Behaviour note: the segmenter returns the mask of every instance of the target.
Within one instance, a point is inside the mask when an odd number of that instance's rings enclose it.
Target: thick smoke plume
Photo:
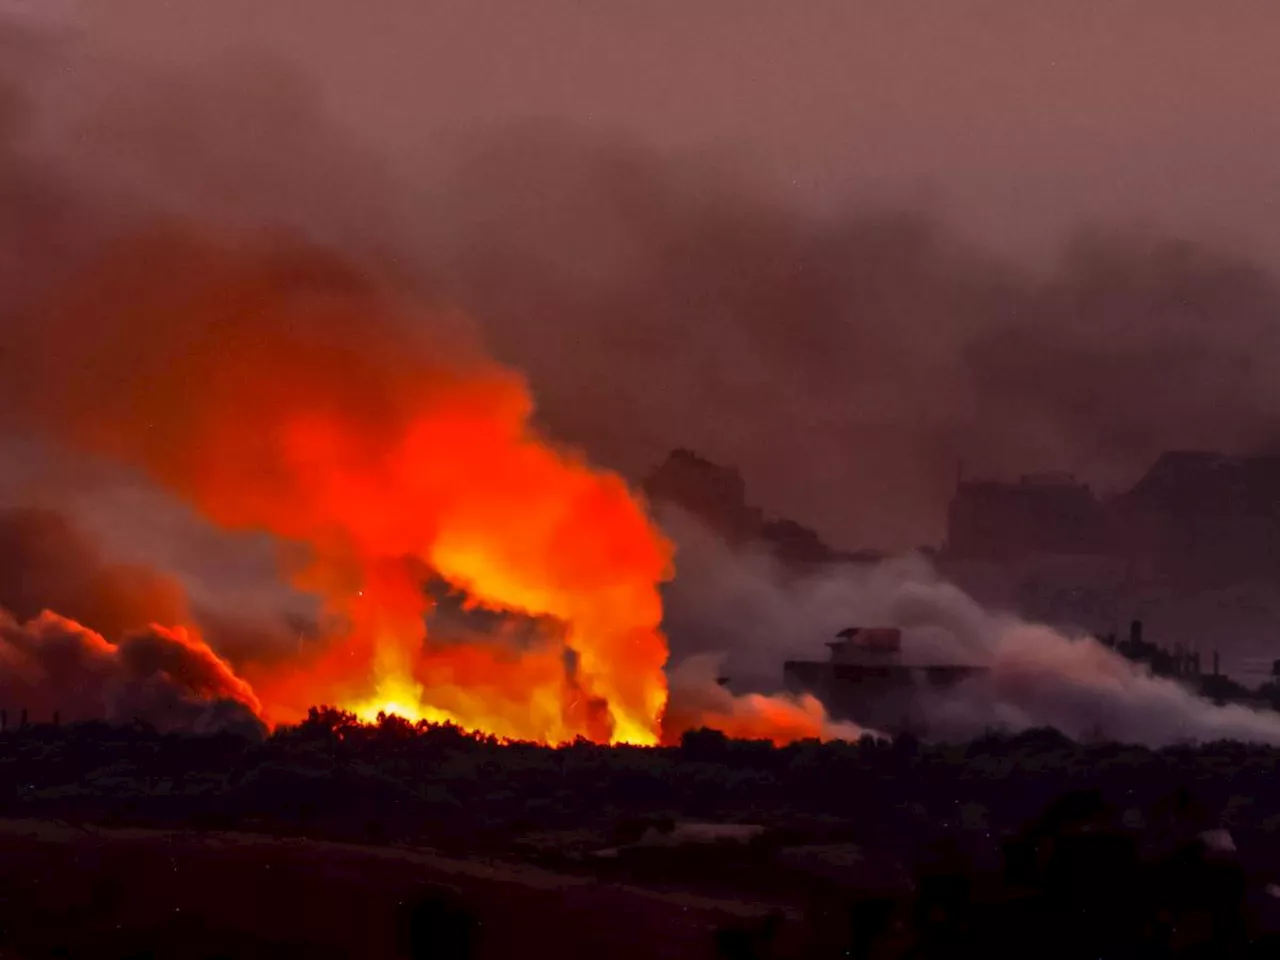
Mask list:
[[[222,730],[251,734],[261,734],[260,705],[251,688],[199,638],[187,630],[156,627],[125,634],[116,644],[75,622],[48,612],[22,624],[0,610],[0,700],[11,722],[17,722],[19,708],[32,719],[46,722],[55,716],[64,721],[103,720],[115,722],[143,721],[163,731],[210,733]]]
[[[444,264],[438,273],[483,322],[493,345],[527,372],[550,421],[608,461],[646,471],[677,445],[741,467],[750,487],[776,512],[813,526],[839,546],[907,549],[938,541],[957,472],[1007,477],[1038,470],[1072,470],[1103,488],[1122,488],[1169,448],[1251,453],[1280,439],[1280,333],[1272,320],[1280,311],[1280,284],[1264,264],[1208,243],[1137,227],[1083,226],[1051,260],[1031,265],[991,255],[924,210],[840,208],[810,219],[717,170],[672,162],[634,147],[564,130],[525,129],[475,149],[443,201],[447,215],[426,221]]]
[[[192,598],[182,580],[149,564],[111,562],[109,547],[87,529],[83,519],[48,507],[0,506],[0,607],[23,623],[49,609],[111,639],[158,624],[189,624],[231,663],[273,663],[295,654],[300,641],[314,642],[321,628],[305,611],[246,610],[233,593],[226,601],[220,595]],[[202,539],[193,545],[208,550],[209,540]]]
[[[1048,627],[984,609],[955,586],[942,580],[923,557],[905,557],[871,565],[848,565],[801,576],[785,570],[766,553],[738,552],[726,546],[690,516],[670,508],[662,513],[663,525],[678,543],[682,575],[666,590],[667,622],[675,643],[672,660],[699,663],[718,652],[724,673],[744,685],[770,691],[780,686],[783,659],[824,659],[823,642],[850,625],[892,625],[904,628],[903,661],[914,664],[959,664],[990,668],[950,690],[919,693],[931,736],[961,739],[994,729],[1015,730],[1051,726],[1078,740],[1095,737],[1160,746],[1187,740],[1231,739],[1280,744],[1280,715],[1236,705],[1216,706],[1169,679],[1159,678],[1089,637],[1069,637]]]
[[[137,466],[224,529],[268,532],[299,547],[295,583],[325,598],[329,613],[346,621],[346,642],[303,670],[259,679],[273,719],[287,719],[324,697],[420,712],[420,703],[432,703],[433,716],[510,736],[654,739],[666,692],[658,583],[669,574],[670,552],[619,478],[590,470],[576,455],[549,447],[528,427],[531,399],[518,376],[443,338],[431,339],[430,315],[420,318],[335,257],[303,247],[205,242],[175,232],[120,246],[67,297],[41,303],[39,320],[25,328],[11,414],[82,451]],[[428,569],[465,588],[478,603],[558,619],[567,625],[563,643],[518,650],[463,646],[421,651]],[[575,656],[571,678],[561,662],[567,649]]]
[[[117,78],[133,109],[58,82],[57,58],[16,37],[45,86],[25,88],[8,126],[1,172],[18,197],[41,200],[22,214],[48,232],[47,249],[29,252],[14,237],[12,255],[33,262],[4,305],[12,337],[0,363],[0,426],[13,436],[42,439],[74,457],[119,464],[186,503],[222,531],[269,534],[280,546],[281,573],[294,587],[321,599],[324,637],[285,662],[239,658],[267,722],[291,721],[317,702],[334,702],[369,718],[384,709],[513,737],[657,743],[668,696],[659,584],[671,574],[671,549],[620,476],[591,467],[580,453],[553,444],[532,422],[533,398],[519,373],[490,359],[472,330],[405,275],[385,248],[390,232],[364,231],[333,202],[341,180],[297,175],[276,148],[313,155],[316,169],[378,179],[327,141],[302,96],[283,105],[255,70],[165,87],[88,57],[81,66]],[[520,637],[508,632],[439,642],[424,632],[431,576],[463,589],[473,604],[552,622],[555,628]],[[99,145],[93,159],[64,149],[71,139]],[[228,99],[246,107],[242,122],[226,123]],[[171,623],[194,619],[174,600]],[[822,716],[810,710],[810,732],[822,732]],[[383,218],[358,204],[371,224]]]
[[[107,458],[185,501],[218,528],[271,534],[290,583],[323,599],[325,638],[292,663],[236,656],[268,719],[286,719],[327,697],[369,712],[387,705],[514,735],[655,741],[667,690],[659,584],[671,574],[671,550],[619,476],[587,465],[587,459],[635,469],[681,443],[742,464],[765,500],[830,532],[892,544],[932,535],[958,457],[990,470],[1070,466],[1115,478],[1167,445],[1261,446],[1276,436],[1276,282],[1234,255],[1149,234],[1090,233],[1045,269],[998,261],[917,213],[849,211],[819,221],[776,204],[712,167],[677,167],[633,147],[543,128],[476,142],[452,177],[401,184],[330,124],[306,87],[274,69],[236,64],[187,75],[106,61],[84,43],[4,29],[0,43],[0,307],[8,339],[0,360],[0,430],[54,444],[75,462]],[[1195,731],[1251,729],[1240,713],[1212,712],[1151,680],[1119,674],[1086,643],[1040,650],[1033,663],[1059,662],[1074,687],[1017,663],[1012,625],[974,609],[928,575],[902,566],[778,588],[771,573],[754,596],[688,559],[672,591],[668,629],[702,651],[726,649],[763,677],[806,623],[863,605],[862,621],[921,616],[920,642],[991,659],[1002,715],[977,717],[962,700],[937,707],[956,726],[1052,719],[1069,730],[1097,689],[1187,709]],[[522,642],[423,644],[424,582],[434,572],[465,589],[476,602],[556,621],[561,628]],[[149,595],[111,616],[91,587],[62,590],[108,636],[124,638]],[[700,704],[735,723],[766,713],[702,682]],[[1102,714],[1120,735],[1149,738],[1132,710]],[[199,619],[172,595],[167,619]],[[759,615],[715,611],[719,595]],[[791,704],[823,731],[825,719],[805,702]],[[551,433],[581,444],[583,454],[545,442]],[[532,394],[546,399],[535,423]]]
[[[605,465],[639,475],[675,445],[740,465],[762,500],[847,547],[907,548],[937,540],[959,461],[978,474],[1069,468],[1104,486],[1128,483],[1165,449],[1205,447],[1240,452],[1271,445],[1280,437],[1276,328],[1280,289],[1266,264],[1195,238],[1115,225],[1082,227],[1053,259],[1031,265],[988,254],[928,210],[837,206],[820,218],[799,212],[716,162],[671,157],[605,134],[539,124],[503,131],[473,129],[445,163],[392,173],[372,145],[339,130],[306,80],[268,63],[226,60],[183,71],[109,61],[84,37],[60,44],[14,37],[4,50],[9,92],[0,111],[0,180],[7,217],[0,231],[6,300],[75,260],[111,233],[158,214],[227,227],[286,230],[465,308],[496,355],[529,377],[543,423]]]
[[[160,729],[207,732],[227,729],[255,735],[262,732],[261,705],[250,687],[203,638],[210,635],[221,650],[260,652],[275,639],[270,630],[231,615],[213,616],[207,632],[198,625],[205,619],[193,611],[181,583],[149,567],[107,562],[95,540],[62,513],[42,508],[0,508],[0,705],[14,724],[24,709],[33,721],[47,722],[55,715],[67,722],[79,720],[144,721]],[[159,624],[190,624],[186,627],[166,627]]]
[[[0,508],[0,606],[22,622],[33,619],[48,608],[77,621],[105,636],[113,637],[154,623],[175,623],[187,620],[190,615],[184,589],[170,578],[147,567],[106,562],[93,541],[63,514],[48,509]]]
[[[865,736],[880,736],[876,731],[866,730],[854,723],[833,721],[820,701],[811,695],[733,693],[720,683],[725,654],[689,656],[670,671],[671,696],[663,722],[671,740],[685,730],[707,727],[740,739],[768,739],[781,743],[803,740],[857,740]]]

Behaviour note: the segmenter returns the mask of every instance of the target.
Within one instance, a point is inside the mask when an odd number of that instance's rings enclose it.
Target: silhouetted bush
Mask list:
[[[302,723],[257,742],[226,734],[208,738],[161,734],[142,725],[48,724],[0,731],[0,815],[110,823],[300,834],[379,844],[418,840],[460,854],[511,852],[522,838],[549,834],[553,839],[528,855],[654,880],[771,891],[801,900],[826,917],[818,941],[851,956],[900,956],[883,945],[901,938],[917,956],[955,956],[957,948],[991,957],[1015,955],[1035,942],[1037,956],[1252,956],[1273,932],[1245,906],[1272,900],[1262,891],[1280,857],[1280,749],[1226,742],[1157,750],[1118,744],[1074,742],[1052,730],[989,735],[967,743],[927,743],[910,738],[852,743],[798,743],[782,748],[693,730],[676,746],[649,749],[576,743],[559,748],[503,743],[452,728],[385,718],[368,726],[343,711],[317,707]],[[411,956],[466,956],[481,928],[474,916],[436,890],[406,911],[401,938]],[[681,821],[702,820],[767,826],[760,840],[716,846],[642,846],[647,834],[670,834]],[[777,925],[725,929],[715,945],[721,956],[769,956],[781,949]],[[1202,831],[1229,825],[1238,853],[1212,854],[1197,838]],[[858,851],[850,863],[814,868],[829,847]],[[914,890],[892,879],[894,863],[914,872]],[[616,859],[583,858],[604,847],[624,848]]]

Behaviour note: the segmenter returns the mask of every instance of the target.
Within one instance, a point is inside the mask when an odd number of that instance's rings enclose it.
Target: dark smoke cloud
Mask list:
[[[768,691],[781,688],[783,659],[823,660],[827,654],[823,644],[846,626],[886,625],[904,628],[902,660],[910,665],[949,664],[987,667],[986,671],[944,693],[920,694],[919,703],[933,737],[966,739],[993,729],[1014,730],[1051,726],[1078,740],[1093,737],[1159,746],[1185,741],[1236,740],[1280,744],[1280,714],[1236,705],[1216,706],[1169,679],[1158,678],[1087,636],[1069,636],[1050,628],[984,609],[955,586],[940,578],[924,558],[907,556],[877,564],[835,566],[803,576],[789,572],[764,553],[732,550],[687,514],[666,509],[662,525],[677,542],[683,573],[670,586],[665,597],[675,679],[689,671],[702,676],[716,665],[740,687]]]
[[[481,319],[497,349],[529,371],[547,417],[577,440],[634,469],[656,461],[674,441],[740,467],[760,500],[775,511],[811,523],[843,545],[898,547],[939,540],[944,505],[962,460],[970,474],[1070,468],[1107,487],[1129,482],[1164,449],[1189,447],[1248,452],[1280,436],[1279,342],[1280,287],[1262,267],[1203,243],[1136,229],[1083,229],[1050,265],[1032,267],[988,256],[926,212],[841,210],[819,220],[780,207],[713,173],[674,166],[629,145],[546,129],[514,134],[466,160],[438,241],[459,298]]]
[[[1280,437],[1275,316],[1280,307],[1276,278],[1258,265],[1206,243],[1150,231],[1096,227],[1078,234],[1053,262],[1032,267],[983,252],[926,209],[832,208],[819,217],[789,208],[712,158],[670,159],[631,141],[540,123],[464,141],[448,174],[426,169],[412,182],[338,128],[304,80],[267,60],[213,60],[189,71],[115,61],[86,44],[22,43],[15,33],[7,42],[26,52],[26,65],[10,67],[0,175],[12,211],[0,239],[20,291],[41,281],[61,286],[100,246],[162,219],[236,234],[267,230],[334,252],[359,274],[393,280],[422,300],[461,305],[499,357],[528,372],[550,430],[636,477],[678,444],[740,466],[762,503],[817,527],[840,545],[898,547],[937,541],[957,465],[985,474],[1062,467],[1112,487],[1128,481],[1166,447],[1254,450]]]
[[[31,620],[45,610],[54,610],[106,636],[118,636],[129,630],[141,629],[153,622],[171,624],[185,622],[189,615],[186,595],[178,582],[143,566],[109,563],[101,557],[92,541],[63,515],[48,509],[15,508],[0,510],[0,606],[21,621]]]
[[[627,141],[544,124],[473,139],[450,174],[404,183],[341,133],[303,82],[268,63],[222,62],[188,73],[120,63],[18,30],[0,30],[0,311],[8,339],[0,359],[0,423],[22,435],[134,422],[140,408],[158,417],[152,434],[130,434],[130,443],[186,476],[208,467],[186,429],[209,367],[199,350],[173,369],[202,314],[174,309],[169,293],[190,281],[207,293],[229,278],[234,288],[214,310],[238,324],[239,347],[254,343],[255,276],[299,293],[292,328],[272,331],[263,358],[318,352],[340,399],[377,411],[400,387],[345,356],[397,355],[411,334],[371,326],[359,311],[306,313],[318,299],[358,302],[390,281],[418,300],[462,306],[498,355],[529,374],[550,430],[635,475],[680,445],[741,466],[759,502],[817,527],[840,544],[897,546],[935,539],[958,461],[981,473],[1069,467],[1103,484],[1122,484],[1164,448],[1200,446],[1239,452],[1276,442],[1280,417],[1277,279],[1255,262],[1196,240],[1114,227],[1080,232],[1051,263],[1031,266],[985,252],[927,209],[830,209],[821,217],[787,207],[710,160],[672,161]],[[1052,722],[1072,731],[1092,711],[1127,738],[1160,739],[1182,724],[1197,735],[1270,735],[1269,723],[1246,711],[1216,712],[1079,644],[988,615],[927,572],[901,564],[778,587],[772,573],[743,578],[700,563],[687,544],[669,614],[680,654],[731,649],[730,670],[761,676],[844,618],[917,621],[917,644],[1007,664],[998,688],[937,708],[955,724]],[[179,602],[150,574],[122,588],[119,573],[40,580],[29,570],[9,588],[22,618],[51,595],[109,636],[122,636],[145,611]],[[9,628],[15,650],[71,648],[99,683],[93,701],[121,716],[119,677],[151,691],[186,654],[156,639],[111,654],[59,620]],[[183,680],[176,698],[201,697],[201,682]],[[1016,659],[1017,641],[1036,653],[1030,668]],[[193,405],[168,404],[188,384]],[[250,654],[258,641],[248,633],[235,649]],[[1086,680],[1064,688],[1054,670]],[[456,319],[459,341],[473,331]]]
[[[45,611],[53,611],[97,634],[113,639],[160,623],[166,627],[193,624],[218,655],[234,664],[269,664],[297,654],[300,645],[317,642],[319,634],[317,619],[309,611],[259,605],[258,609],[243,610],[230,603],[216,604],[217,596],[193,600],[182,581],[144,564],[110,561],[102,544],[77,522],[62,512],[41,507],[4,507],[0,509],[0,607],[20,623],[35,619]]]
[[[79,624],[49,612],[23,623],[0,611],[0,700],[14,723],[20,710],[27,710],[32,721],[48,721],[56,712],[63,721],[92,720],[123,722],[141,720],[161,730],[208,733],[226,730],[259,735],[263,729],[256,715],[258,705],[251,689],[201,642],[181,630],[169,630],[157,626],[124,635],[117,644]]]

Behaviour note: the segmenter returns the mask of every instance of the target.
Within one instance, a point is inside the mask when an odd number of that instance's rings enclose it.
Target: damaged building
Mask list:
[[[1164,579],[1180,584],[1228,583],[1261,577],[1280,582],[1280,457],[1230,457],[1208,452],[1166,452],[1129,490],[1104,498],[1069,474],[1027,475],[1014,482],[968,481],[959,483],[949,507],[945,559],[1018,565],[1043,554],[1090,556],[1122,561],[1131,577]]]
[[[1068,474],[1030,475],[1011,482],[983,480],[959,482],[949,508],[946,541],[937,558],[940,571],[984,605],[1014,610],[1023,617],[1102,636],[1134,616],[1148,621],[1167,642],[1189,644],[1209,640],[1238,657],[1265,655],[1280,627],[1280,457],[1230,457],[1208,452],[1178,451],[1163,454],[1130,489],[1103,496]]]
[[[852,627],[842,631],[828,644],[828,659],[815,661],[789,660],[784,665],[784,685],[789,692],[797,694],[807,693],[819,698],[833,718],[888,732],[908,731],[919,734],[927,733],[922,700],[930,691],[944,691],[969,678],[983,672],[985,668],[969,665],[914,664],[904,659],[902,649],[902,631],[896,628],[878,627]]]
[[[1128,621],[1140,618],[1167,646],[1215,646],[1229,659],[1222,670],[1256,685],[1271,679],[1246,667],[1253,660],[1270,664],[1280,629],[1280,457],[1231,457],[1209,452],[1165,452],[1128,490],[1102,494],[1068,473],[1028,474],[1013,481],[968,479],[958,482],[948,510],[945,540],[940,549],[922,549],[944,576],[988,609],[1005,610],[1067,631],[1103,637],[1120,632]],[[742,475],[688,450],[676,450],[649,476],[644,488],[651,501],[675,505],[694,515],[730,545],[762,547],[801,577],[815,567],[836,563],[874,564],[884,556],[872,551],[843,551],[826,544],[817,532],[796,522],[773,518],[749,503]]]
[[[850,627],[826,644],[829,653],[825,660],[788,660],[783,667],[784,687],[793,694],[809,694],[818,698],[834,718],[889,733],[909,732],[922,737],[930,733],[927,717],[930,695],[943,695],[964,681],[985,674],[990,667],[962,664],[915,663],[903,654],[901,629],[885,627]],[[1164,647],[1145,638],[1143,621],[1134,620],[1123,638],[1111,633],[1100,638],[1100,643],[1156,676],[1173,680],[1193,693],[1220,704],[1233,703],[1256,709],[1275,709],[1280,691],[1274,683],[1253,691],[1222,674],[1218,651],[1210,652],[1203,664],[1201,650],[1179,643]],[[1280,678],[1280,659],[1273,665],[1273,674]]]

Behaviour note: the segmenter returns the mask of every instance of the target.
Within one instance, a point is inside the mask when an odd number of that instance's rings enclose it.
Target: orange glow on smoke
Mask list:
[[[289,508],[313,530],[329,525],[338,541],[334,556],[321,556],[303,575],[350,627],[335,666],[267,678],[258,686],[269,711],[286,717],[320,701],[333,701],[369,719],[383,709],[413,719],[444,721],[506,737],[559,742],[581,735],[615,742],[656,743],[666,692],[658,585],[670,568],[670,549],[618,478],[598,472],[542,443],[523,423],[529,406],[499,394],[495,397],[441,394],[412,420],[390,448],[372,457],[334,421],[296,420],[280,425],[281,465],[298,481]],[[553,619],[564,629],[520,644],[501,632],[465,642],[434,642],[423,626],[429,605],[422,583],[430,569],[490,608]],[[566,649],[574,652],[577,666],[571,675],[565,668]],[[495,382],[494,391],[514,389]]]
[[[530,424],[533,402],[522,378],[479,354],[421,338],[431,320],[402,309],[363,277],[321,255],[224,249],[168,237],[127,250],[48,324],[57,348],[37,371],[48,424],[76,443],[136,465],[224,529],[268,532],[287,545],[285,570],[295,584],[321,597],[332,629],[321,647],[284,666],[243,665],[264,717],[271,724],[300,719],[309,706],[329,702],[371,720],[382,710],[513,738],[562,743],[581,735],[597,742],[658,743],[668,696],[659,585],[673,573],[671,546],[621,479],[547,443]],[[488,609],[542,618],[550,625],[531,636],[510,630],[444,640],[427,634],[425,581],[435,573]]]
[[[694,657],[682,664],[674,677],[671,702],[664,718],[664,743],[678,743],[684,731],[701,727],[717,730],[732,738],[748,740],[770,740],[779,746],[803,740],[858,739],[865,733],[853,724],[832,722],[820,701],[808,694],[767,696],[753,693],[736,695],[718,684],[715,679],[718,671],[714,662],[704,657]]]
[[[770,740],[779,745],[810,739],[830,739],[831,726],[820,702],[809,694],[794,698],[783,696],[770,697],[757,694],[746,694],[734,698],[733,706],[723,710],[707,710],[691,720],[690,725],[704,725],[721,731],[731,738],[749,740]]]

